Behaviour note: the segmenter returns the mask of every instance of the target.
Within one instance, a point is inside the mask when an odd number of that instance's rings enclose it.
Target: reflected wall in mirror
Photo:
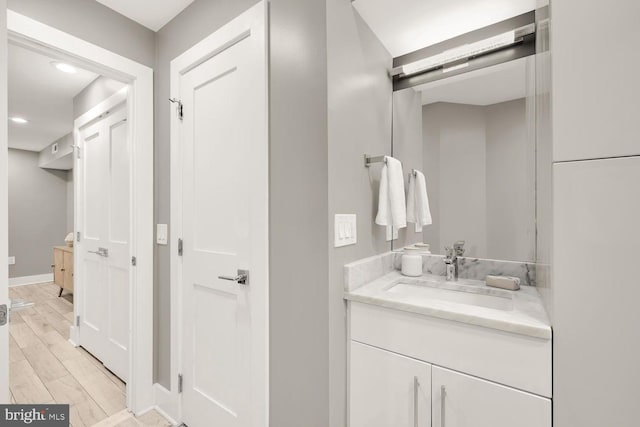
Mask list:
[[[393,92],[393,156],[401,160],[407,181],[413,168],[425,174],[432,223],[418,233],[411,223],[399,232],[399,238],[393,242],[393,250],[418,242],[430,243],[432,254],[444,254],[444,248],[459,240],[465,240],[466,256],[480,258],[535,262],[536,244],[535,204],[536,195],[535,82],[535,55]]]

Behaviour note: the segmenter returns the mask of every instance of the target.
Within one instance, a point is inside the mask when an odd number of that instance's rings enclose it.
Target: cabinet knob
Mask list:
[[[66,270],[63,268],[62,268],[59,270],[63,272]]]

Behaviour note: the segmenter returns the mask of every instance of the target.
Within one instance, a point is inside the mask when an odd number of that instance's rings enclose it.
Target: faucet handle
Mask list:
[[[463,256],[465,251],[465,250],[464,246],[465,242],[464,240],[458,240],[460,241],[456,241],[453,246],[457,256]]]

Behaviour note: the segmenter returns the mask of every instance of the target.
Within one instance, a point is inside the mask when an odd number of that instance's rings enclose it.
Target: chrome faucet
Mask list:
[[[445,247],[446,255],[444,260],[446,267],[446,281],[457,281],[459,276],[459,268],[458,257],[463,256],[465,251],[464,247],[465,241],[460,241],[454,242],[453,248],[449,247]]]

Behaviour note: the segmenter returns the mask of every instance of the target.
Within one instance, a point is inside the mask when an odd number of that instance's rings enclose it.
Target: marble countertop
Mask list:
[[[414,278],[403,276],[399,271],[393,271],[369,283],[350,291],[345,291],[345,299],[445,319],[543,339],[551,339],[552,333],[550,323],[538,292],[534,287],[522,286],[517,292],[487,287],[484,281],[467,279],[460,279],[456,282],[446,282],[443,276],[425,274],[420,277]],[[390,292],[389,290],[399,283],[420,285],[426,281],[430,283],[428,287],[435,288],[446,288],[450,291],[456,291],[487,296],[499,297],[496,301],[507,307],[507,309],[489,308],[474,304],[448,301],[442,299],[426,297],[409,291]]]

